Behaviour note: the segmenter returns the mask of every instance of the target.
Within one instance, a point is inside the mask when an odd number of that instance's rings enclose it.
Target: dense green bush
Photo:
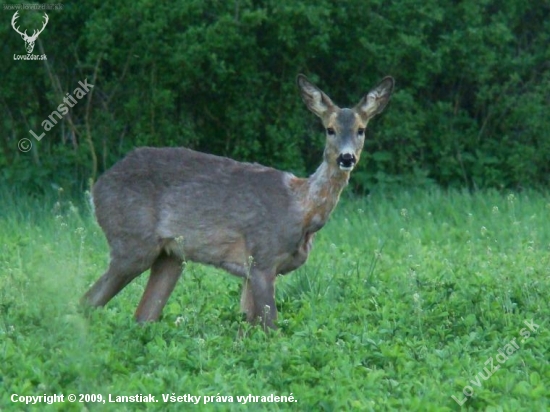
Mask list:
[[[516,0],[452,1],[418,0],[380,1],[290,1],[218,1],[188,0],[171,4],[142,1],[64,3],[63,10],[49,10],[50,22],[38,39],[34,53],[47,53],[47,61],[14,61],[11,55],[25,53],[22,40],[7,23],[0,26],[4,57],[0,72],[2,142],[0,158],[3,179],[35,190],[55,184],[80,190],[134,146],[185,146],[242,160],[255,161],[303,174],[314,170],[322,154],[323,138],[318,120],[304,108],[293,82],[297,73],[305,72],[339,104],[352,105],[384,75],[391,74],[398,80],[395,95],[385,114],[371,123],[363,161],[352,180],[358,190],[383,182],[418,184],[433,182],[446,186],[495,187],[547,186],[550,152],[550,47],[550,4]],[[28,129],[40,130],[40,124],[85,77],[96,87],[69,112],[28,154],[17,151],[18,140],[31,137]],[[41,12],[21,11],[21,27],[41,27]],[[9,21],[14,11],[2,10],[3,21]]]

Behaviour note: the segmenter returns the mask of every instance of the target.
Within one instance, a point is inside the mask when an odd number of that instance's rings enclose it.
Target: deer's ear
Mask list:
[[[390,99],[394,86],[394,79],[389,76],[383,79],[379,84],[366,94],[356,107],[356,110],[364,120],[368,120],[383,111]]]
[[[336,106],[334,104],[328,96],[307,79],[306,75],[300,74],[297,77],[297,84],[300,90],[301,96],[307,107],[315,114],[320,117],[324,117],[328,113],[334,110]]]

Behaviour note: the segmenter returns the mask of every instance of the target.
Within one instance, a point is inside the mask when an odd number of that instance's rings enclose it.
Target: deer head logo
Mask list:
[[[32,53],[34,48],[35,42],[39,35],[45,28],[49,20],[48,15],[44,12],[44,20],[42,28],[39,30],[33,30],[32,36],[27,36],[26,30],[22,33],[16,25],[16,21],[19,16],[17,10],[12,18],[11,24],[13,28],[17,33],[21,35],[26,44],[25,45],[28,54]]]

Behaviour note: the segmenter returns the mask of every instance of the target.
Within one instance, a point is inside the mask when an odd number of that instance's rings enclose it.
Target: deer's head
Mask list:
[[[21,35],[26,44],[25,45],[28,54],[32,53],[34,48],[35,42],[41,32],[43,31],[49,20],[48,14],[44,13],[44,20],[42,28],[39,30],[33,30],[33,34],[29,37],[26,32],[21,32],[17,26],[16,28],[16,21],[18,17],[18,11],[16,11],[12,18],[11,24],[13,28],[17,33]]]
[[[369,119],[382,112],[389,100],[394,87],[394,79],[386,76],[379,84],[366,94],[353,109],[346,108],[342,109],[335,105],[327,95],[308,80],[303,74],[297,76],[297,82],[300,89],[302,98],[310,111],[320,117],[326,132],[326,143],[324,157],[329,166],[336,167],[343,171],[349,172],[354,168],[358,161],[364,144],[365,132]]]

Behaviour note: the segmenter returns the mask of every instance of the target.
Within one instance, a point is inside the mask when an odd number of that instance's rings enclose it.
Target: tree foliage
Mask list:
[[[36,190],[54,184],[80,189],[135,146],[183,146],[248,161],[254,161],[302,174],[313,171],[321,158],[323,139],[319,122],[304,107],[295,88],[295,75],[303,71],[340,105],[354,105],[382,76],[390,74],[397,79],[396,91],[386,113],[371,123],[363,160],[353,179],[354,187],[365,189],[381,182],[422,183],[432,181],[444,186],[493,187],[547,186],[550,152],[550,3],[513,0],[463,0],[329,1],[258,0],[157,2],[137,1],[64,3],[62,10],[49,10],[50,22],[38,39],[34,53],[46,53],[47,61],[14,61],[12,55],[25,53],[23,41],[7,23],[0,26],[4,55],[0,82],[3,133],[0,157],[2,179]],[[39,143],[30,136],[29,129],[35,130],[76,86],[86,78],[95,86]],[[23,28],[40,24],[42,11],[20,11]],[[16,150],[19,139],[30,138],[34,148],[26,154]],[[4,22],[10,21],[13,12],[3,9]]]

